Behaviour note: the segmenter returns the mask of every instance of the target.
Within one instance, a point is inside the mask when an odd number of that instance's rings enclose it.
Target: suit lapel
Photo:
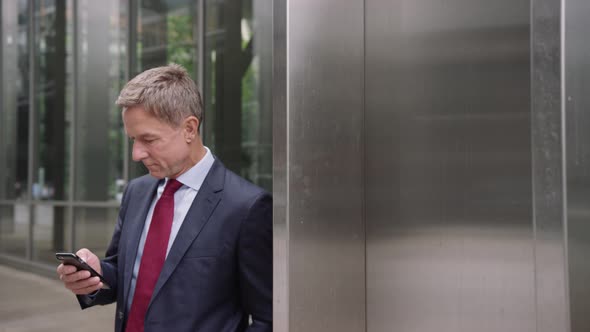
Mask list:
[[[129,203],[127,209],[131,209],[132,213],[128,214],[133,218],[125,222],[125,227],[127,227],[128,241],[122,245],[125,245],[124,278],[125,287],[124,288],[124,297],[125,307],[127,306],[129,290],[134,266],[140,239],[150,207],[156,192],[159,180],[155,178],[150,178],[144,188],[137,188],[136,193],[147,193],[143,195],[139,194],[135,196],[139,196],[137,200]],[[133,211],[141,211],[141,213],[133,213]]]
[[[150,304],[156,297],[161,289],[182,259],[185,253],[198,236],[202,229],[209,220],[213,212],[219,203],[225,175],[225,169],[217,159],[213,164],[190,208],[188,212],[169,252],[158,280],[155,287]]]

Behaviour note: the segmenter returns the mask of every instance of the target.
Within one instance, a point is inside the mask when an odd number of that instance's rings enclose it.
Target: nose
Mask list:
[[[147,158],[148,154],[145,148],[140,142],[135,141],[133,142],[132,151],[132,159],[136,162],[138,162],[146,158]]]

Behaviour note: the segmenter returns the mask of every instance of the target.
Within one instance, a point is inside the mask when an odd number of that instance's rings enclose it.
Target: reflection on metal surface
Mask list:
[[[590,259],[588,259],[590,251],[590,115],[587,111],[590,106],[590,98],[588,82],[590,78],[590,44],[587,37],[590,26],[587,19],[590,13],[590,3],[586,0],[568,0],[565,13],[565,69],[566,85],[565,94],[566,98],[567,186],[568,253],[569,275],[569,288],[571,324],[571,332],[583,332],[590,331]]]
[[[286,66],[287,62],[286,49],[286,6],[287,0],[278,0],[273,2],[273,73],[272,78],[273,120],[273,151],[272,155],[273,161],[273,259],[273,331],[289,332],[289,288],[288,261],[287,202],[289,188],[287,181],[287,106],[286,97],[287,79]]]
[[[366,0],[366,195],[367,251],[367,331],[435,331],[439,332],[482,331],[535,331],[534,251],[532,221],[530,135],[530,20],[529,1],[396,1]]]
[[[443,2],[432,0],[366,0],[362,3],[297,1],[275,3],[274,92],[275,272],[275,330],[286,331],[506,332],[569,332],[567,286],[570,281],[572,332],[589,330],[588,308],[590,267],[584,256],[590,236],[586,205],[590,149],[585,148],[590,139],[583,126],[590,121],[582,112],[587,103],[584,83],[590,50],[585,44],[581,23],[590,9],[582,0],[573,0],[565,17],[576,17],[568,27],[568,97],[568,211],[570,234],[566,234],[564,170],[560,16],[564,0],[451,0]]]
[[[535,238],[535,284],[537,327],[537,332],[569,331],[566,270],[565,232],[564,203],[566,198],[564,190],[564,164],[562,112],[561,47],[561,16],[562,0],[534,0],[532,4],[532,48],[531,52],[532,64],[532,110],[531,114],[532,140],[533,208]]]
[[[287,3],[287,76],[287,146],[288,188],[287,215],[288,225],[289,331],[321,331],[356,332],[365,330],[365,270],[364,266],[365,244],[364,240],[362,176],[363,152],[362,128],[363,90],[363,2],[344,0],[317,1],[309,0],[298,0]]]

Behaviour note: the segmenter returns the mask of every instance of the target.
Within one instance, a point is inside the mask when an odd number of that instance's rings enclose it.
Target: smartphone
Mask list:
[[[72,265],[76,267],[78,271],[81,270],[85,270],[89,271],[92,277],[98,277],[103,284],[103,288],[110,289],[108,284],[105,279],[81,258],[73,253],[55,253],[55,257],[65,265]]]

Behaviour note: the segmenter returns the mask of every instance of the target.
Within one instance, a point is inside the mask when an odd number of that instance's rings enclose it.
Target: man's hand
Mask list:
[[[59,277],[64,283],[65,287],[70,290],[75,294],[82,295],[86,295],[94,292],[102,288],[103,284],[98,277],[90,277],[90,272],[83,270],[77,271],[76,266],[60,264],[57,268],[57,273]],[[88,249],[84,248],[79,250],[76,254],[81,258],[96,271],[100,274],[102,274],[99,258]]]

